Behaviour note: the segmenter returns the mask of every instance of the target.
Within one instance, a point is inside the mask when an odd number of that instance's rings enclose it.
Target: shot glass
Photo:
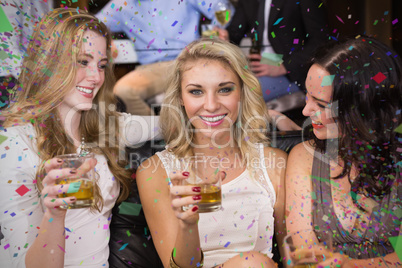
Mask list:
[[[78,177],[74,178],[70,178],[60,179],[57,184],[65,185],[69,184],[67,189],[61,188],[61,193],[57,196],[61,198],[74,196],[77,200],[71,204],[65,204],[59,207],[65,209],[73,209],[84,208],[92,206],[94,201],[94,190],[96,174],[94,169],[90,169],[87,173],[82,174]],[[78,154],[69,154],[56,156],[64,161],[61,168],[73,168],[78,170],[86,161],[88,161],[94,157],[93,153],[89,153],[88,155],[82,156]]]
[[[199,187],[201,188],[201,201],[197,204],[199,208],[198,212],[201,213],[212,212],[220,210],[222,206],[222,194],[221,189],[222,181],[219,172],[221,170],[219,158],[213,157],[209,158],[205,157],[185,158],[180,159],[181,170],[189,172],[188,178],[182,181],[182,185],[189,185]],[[192,205],[182,207],[183,211],[190,209],[194,206]]]
[[[318,263],[323,261],[328,258],[332,257],[332,235],[328,232],[316,234],[313,230],[309,229],[307,230],[301,230],[291,234],[287,235],[284,239],[285,252],[287,263],[290,267],[301,268],[316,268]]]

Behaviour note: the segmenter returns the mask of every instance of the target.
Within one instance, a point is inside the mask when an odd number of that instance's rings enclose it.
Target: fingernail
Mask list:
[[[201,192],[201,187],[193,187],[192,190],[194,192]]]
[[[223,170],[224,176],[223,180],[224,179],[227,177],[227,173],[224,171]]]
[[[62,163],[64,161],[62,159],[58,158],[57,161],[58,163]]]
[[[192,208],[192,212],[195,212],[199,209],[197,208],[199,207],[195,206]]]
[[[77,170],[76,169],[72,169],[71,171],[70,169],[70,174],[76,174],[77,172]]]
[[[77,200],[76,197],[71,197],[70,200],[72,202],[76,201]]]
[[[201,198],[201,195],[195,195],[194,197],[193,195],[193,200],[201,200],[202,196]]]
[[[189,172],[186,171],[182,173],[182,175],[187,177],[188,175],[189,177]]]

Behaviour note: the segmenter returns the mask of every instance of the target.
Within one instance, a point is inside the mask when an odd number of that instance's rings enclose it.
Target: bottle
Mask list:
[[[249,50],[249,54],[256,54],[260,55],[261,53],[261,47],[260,42],[259,42],[257,33],[255,33],[254,37],[252,39],[252,44]],[[257,61],[256,59],[252,59],[249,61]]]

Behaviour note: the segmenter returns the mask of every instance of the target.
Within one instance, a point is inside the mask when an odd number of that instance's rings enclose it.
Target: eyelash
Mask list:
[[[229,93],[235,89],[232,87],[227,87],[219,89],[219,93]],[[195,90],[190,90],[189,93],[195,95],[201,95],[202,91],[199,89],[193,89]]]
[[[87,67],[89,63],[89,61],[85,60],[78,60],[78,63],[83,67]],[[107,65],[108,64],[101,64],[103,65],[98,65],[98,68],[103,70],[106,69]]]

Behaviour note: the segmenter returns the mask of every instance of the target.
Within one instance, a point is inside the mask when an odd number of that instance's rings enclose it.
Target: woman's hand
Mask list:
[[[350,268],[354,267],[352,264],[351,259],[346,255],[338,253],[332,253],[331,255],[332,257],[331,258],[327,258],[326,260],[319,263],[317,265],[318,268],[322,268],[326,267],[333,268],[340,268],[338,267],[346,268]]]
[[[64,217],[66,213],[65,209],[58,208],[62,205],[66,205],[74,203],[77,199],[75,197],[71,197],[59,198],[58,195],[65,193],[67,193],[70,184],[56,184],[59,180],[66,179],[72,179],[79,178],[91,169],[95,167],[97,161],[94,159],[87,161],[77,169],[65,168],[61,169],[63,161],[57,158],[54,158],[47,161],[44,166],[46,175],[42,182],[43,188],[41,195],[43,199],[44,204],[50,214],[55,217]]]
[[[199,218],[197,202],[198,204],[201,200],[201,187],[195,186],[185,185],[181,185],[183,180],[189,177],[189,172],[176,171],[170,174],[170,179],[173,185],[170,189],[170,193],[172,202],[172,207],[175,213],[176,217],[184,223],[189,225],[196,224]],[[186,211],[182,211],[182,206],[187,206],[190,205],[194,205]]]

